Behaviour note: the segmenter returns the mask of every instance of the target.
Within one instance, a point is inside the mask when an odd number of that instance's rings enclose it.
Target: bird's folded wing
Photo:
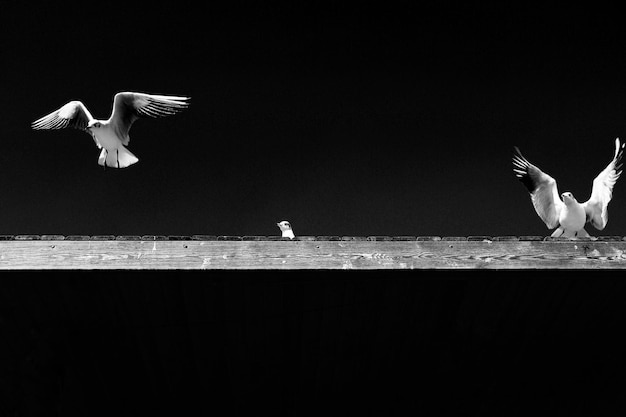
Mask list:
[[[188,103],[189,97],[158,95],[134,92],[122,92],[116,94],[114,98],[113,109],[111,120],[122,131],[127,133],[134,121],[141,117],[152,117],[154,118],[172,115],[181,111],[188,107]]]
[[[88,124],[93,118],[93,117],[81,101],[71,101],[66,104],[57,110],[33,122],[30,126],[34,129],[60,129],[70,127],[85,130]]]
[[[552,229],[559,225],[559,214],[561,209],[564,204],[559,197],[556,182],[552,177],[545,173],[525,159],[517,147],[514,147],[515,153],[513,157],[513,170],[516,176],[526,187],[530,194],[533,205],[538,215],[544,222],[548,228]]]
[[[597,230],[603,230],[608,221],[608,212],[607,208],[608,204],[612,198],[612,191],[615,184],[621,173],[622,163],[621,161],[625,144],[620,144],[619,137],[615,141],[615,154],[613,159],[607,166],[593,181],[592,191],[591,196],[587,202],[583,203],[586,213],[587,219]]]

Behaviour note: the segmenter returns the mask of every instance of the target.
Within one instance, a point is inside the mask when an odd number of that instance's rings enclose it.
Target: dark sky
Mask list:
[[[0,40],[2,93],[0,103],[2,151],[0,155],[0,234],[227,235],[278,235],[277,220],[291,220],[297,235],[549,235],[549,231],[535,213],[525,188],[514,177],[510,160],[512,145],[518,145],[529,160],[557,179],[560,192],[571,191],[583,202],[590,195],[592,179],[611,161],[615,137],[626,137],[626,23],[616,10],[563,9],[555,10],[529,6],[401,7],[385,1],[378,6],[342,6],[327,4],[255,6],[170,2],[166,5],[119,4],[111,14],[58,2],[35,7],[26,2],[2,2]],[[99,152],[88,134],[76,130],[32,131],[29,123],[74,99],[82,100],[96,118],[108,119],[114,93],[128,91],[192,96],[190,109],[172,117],[134,123],[129,148],[140,160],[128,169],[104,169],[97,164]],[[617,182],[607,228],[602,232],[587,228],[592,235],[626,235],[626,185]]]

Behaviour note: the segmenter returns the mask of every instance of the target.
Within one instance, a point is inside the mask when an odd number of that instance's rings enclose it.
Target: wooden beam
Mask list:
[[[197,237],[177,237],[173,239],[154,237],[109,237],[103,240],[99,237],[75,239],[59,237],[45,238],[29,235],[0,241],[0,269],[229,269],[512,269],[536,269],[547,268],[570,269],[626,268],[626,241],[619,237],[594,240],[566,240],[530,237],[504,237],[500,238],[480,237],[424,238],[403,236],[398,238],[382,237],[303,237],[295,241],[264,237],[207,237],[207,241]]]

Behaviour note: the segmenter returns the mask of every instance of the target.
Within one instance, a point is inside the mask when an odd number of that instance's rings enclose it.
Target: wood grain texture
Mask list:
[[[461,240],[445,238],[441,240],[361,240],[357,239],[339,240],[192,240],[127,240],[123,239],[105,240],[0,240],[0,269],[440,269],[538,269],[545,268],[570,269],[626,268],[626,241],[568,241],[556,240],[528,241],[506,240]]]

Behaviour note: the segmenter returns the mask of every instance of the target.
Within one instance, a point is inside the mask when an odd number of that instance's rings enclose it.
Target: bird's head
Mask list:
[[[277,225],[281,231],[290,230],[291,228],[291,226],[289,222],[287,221],[280,221],[282,222],[278,222]]]
[[[568,204],[573,202],[577,202],[577,200],[576,200],[571,192],[565,192],[561,194],[562,200],[563,198],[564,203]]]
[[[88,130],[99,129],[102,127],[102,122],[101,122],[97,120],[92,120],[88,122],[87,128]]]

